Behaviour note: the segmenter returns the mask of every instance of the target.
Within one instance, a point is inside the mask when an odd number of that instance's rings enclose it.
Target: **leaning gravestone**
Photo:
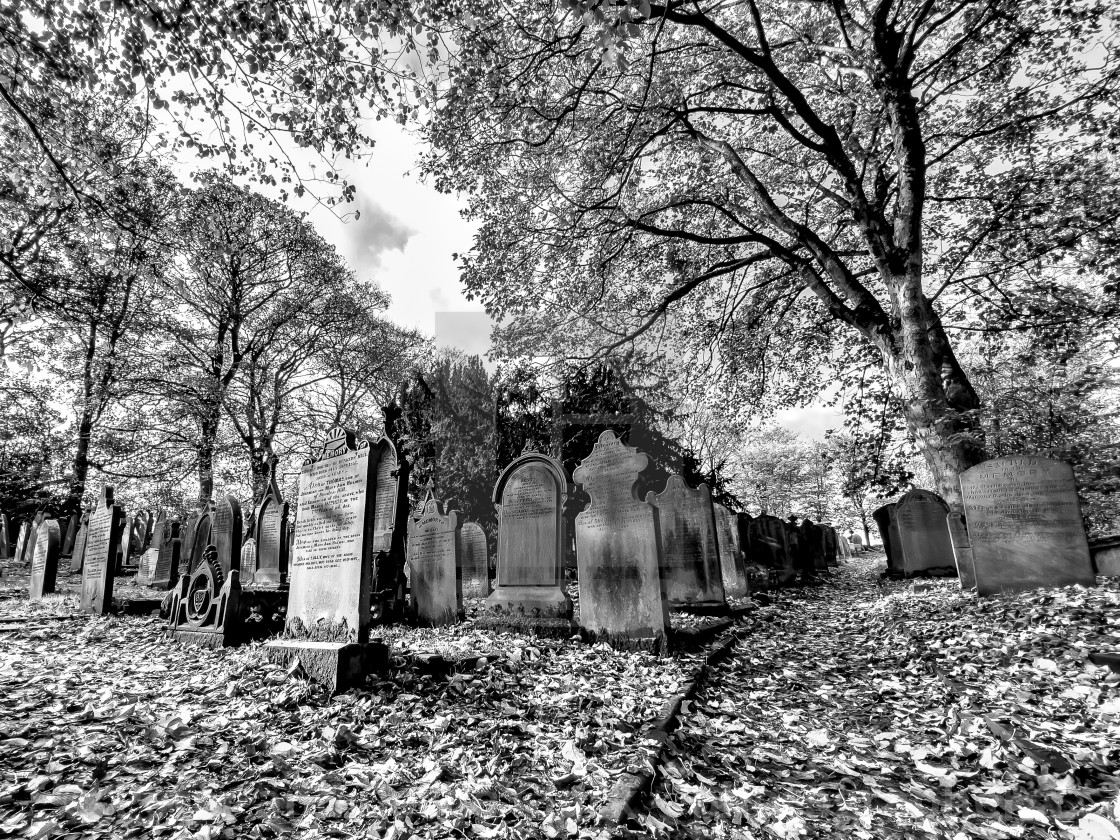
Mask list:
[[[946,518],[946,522],[953,550],[955,563],[962,591],[976,589],[975,567],[971,543],[966,524],[962,513],[950,512]]]
[[[73,515],[67,519],[67,527],[62,531],[63,537],[60,549],[60,557],[69,557],[73,554],[78,528],[84,517],[78,515]]]
[[[108,485],[104,485],[99,501],[94,506],[90,516],[84,554],[80,600],[80,611],[101,615],[108,614],[111,603],[116,561],[124,527],[124,510],[113,502],[113,489]]]
[[[211,543],[217,548],[217,559],[224,573],[228,573],[231,569],[239,568],[241,557],[241,544],[243,528],[241,508],[238,499],[230,494],[219,497],[214,506],[211,522]]]
[[[41,599],[44,594],[53,593],[55,589],[60,545],[60,530],[58,522],[52,519],[45,519],[40,526],[31,567],[29,590],[29,597],[32,601]]]
[[[768,568],[777,572],[779,584],[784,586],[793,583],[796,579],[797,571],[788,544],[785,523],[777,517],[763,514],[749,522],[750,542],[755,560]]]
[[[288,503],[280,499],[278,495],[270,491],[264,497],[258,506],[254,515],[255,527],[255,546],[256,554],[253,577],[243,585],[251,584],[258,588],[278,588],[287,584],[289,559],[288,550]]]
[[[888,503],[875,510],[872,515],[878,527],[885,551],[888,573],[902,574],[902,561],[901,542],[896,515],[896,503]]]
[[[662,575],[665,592],[671,606],[718,607],[726,605],[717,539],[715,515],[708,487],[705,483],[694,489],[689,488],[682,476],[669,475],[662,493],[647,492],[646,501],[658,509],[661,540]]]
[[[894,517],[897,523],[903,571],[908,576],[932,570],[945,570],[955,568],[954,555],[946,518],[950,508],[938,494],[919,489],[909,491],[901,497],[894,510]]]
[[[732,514],[721,504],[713,504],[723,586],[726,598],[740,598],[747,597],[750,590],[743,557],[736,544],[737,523],[733,519]]]
[[[458,551],[460,544],[460,513],[454,510],[445,512],[442,504],[434,498],[430,488],[417,517],[410,522],[408,537],[408,558],[413,613],[422,625],[434,627],[447,626],[457,622],[462,612],[462,590]]]
[[[1061,461],[1031,455],[991,459],[960,474],[965,513],[973,551],[977,591],[982,596],[1037,588],[1076,584],[1096,586],[1072,468]]]
[[[580,625],[594,637],[610,642],[661,652],[665,650],[669,623],[668,606],[660,576],[661,559],[657,508],[635,497],[634,486],[649,464],[649,456],[622,443],[610,429],[600,435],[591,453],[575,470],[574,478],[591,497],[590,506],[576,516],[575,524],[580,604]]]
[[[297,656],[305,672],[313,679],[338,691],[363,679],[376,655],[384,656],[384,646],[377,650],[369,643],[372,571],[371,540],[374,487],[369,444],[341,428],[334,428],[316,454],[305,461],[300,476],[284,638],[266,643],[265,650],[270,659],[287,664]]]
[[[83,511],[77,533],[75,537],[74,547],[70,559],[70,572],[74,574],[82,571],[85,551],[88,535],[89,511]]]
[[[565,511],[571,501],[574,490],[562,462],[543,454],[526,452],[510,463],[503,471],[494,487],[493,498],[499,521],[497,546],[495,587],[485,606],[499,622],[530,622],[544,629],[554,625],[569,629],[573,606],[563,587],[563,556],[569,540]]]
[[[13,556],[17,561],[21,561],[25,553],[31,529],[31,522],[25,521],[21,524]]]
[[[179,580],[180,559],[182,542],[180,538],[180,523],[172,521],[161,521],[156,523],[153,533],[153,547],[157,552],[156,566],[151,584],[152,588],[167,590],[174,589]]]
[[[9,539],[10,533],[10,520],[8,514],[0,514],[0,559],[10,559],[12,546]]]
[[[460,533],[461,544],[460,549],[463,598],[487,598],[490,593],[487,542],[485,532],[477,522],[467,522],[462,527]]]

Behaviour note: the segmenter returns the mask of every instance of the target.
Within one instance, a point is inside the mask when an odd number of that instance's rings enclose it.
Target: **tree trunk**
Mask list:
[[[78,433],[75,453],[73,461],[73,476],[71,480],[67,504],[68,512],[72,515],[80,514],[82,501],[85,492],[89,463],[89,448],[93,423],[93,362],[96,352],[98,330],[96,323],[91,323],[87,340],[83,369],[81,410],[79,414]]]
[[[219,418],[216,411],[212,411],[202,418],[201,429],[201,436],[198,449],[198,462],[199,490],[198,503],[200,507],[208,503],[213,498],[214,484],[214,454]]]

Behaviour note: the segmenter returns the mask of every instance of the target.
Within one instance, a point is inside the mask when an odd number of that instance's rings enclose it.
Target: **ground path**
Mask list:
[[[688,837],[908,837],[986,838],[1076,836],[1062,827],[1080,823],[1090,836],[1110,837],[1101,815],[1114,818],[1120,760],[1120,677],[1086,663],[1088,651],[1120,648],[1120,586],[1115,579],[1094,590],[1073,588],[982,600],[960,592],[956,580],[918,584],[927,591],[913,592],[911,583],[880,583],[881,559],[856,561],[841,568],[825,586],[787,593],[749,622],[734,656],[716,670],[672,739],[672,757],[642,816],[645,831]]]

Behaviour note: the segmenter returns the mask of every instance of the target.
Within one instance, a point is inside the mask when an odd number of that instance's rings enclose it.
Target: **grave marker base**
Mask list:
[[[288,666],[296,657],[311,681],[328,687],[332,693],[339,693],[363,684],[367,675],[386,670],[388,665],[388,645],[376,640],[365,644],[357,643],[321,642],[285,639],[269,641],[262,648],[268,661]]]
[[[485,609],[488,615],[499,621],[506,617],[512,622],[530,621],[534,619],[569,619],[573,614],[573,603],[560,586],[526,586],[504,585],[496,588],[485,601]]]

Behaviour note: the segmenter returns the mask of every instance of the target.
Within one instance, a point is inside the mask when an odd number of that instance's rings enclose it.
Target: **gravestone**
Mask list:
[[[125,513],[120,506],[114,504],[112,486],[104,485],[99,500],[94,505],[89,517],[84,554],[80,600],[80,611],[100,615],[107,614],[111,606],[112,592],[120,542],[123,538]]]
[[[132,566],[132,555],[134,544],[134,515],[127,512],[118,549],[117,566],[118,571],[128,567]]]
[[[140,586],[152,587],[158,559],[158,550],[154,547],[150,547],[143,552],[140,556],[137,572],[136,584]]]
[[[243,587],[251,586],[255,577],[257,557],[257,548],[255,539],[250,537],[242,541],[241,556],[240,554],[239,567],[240,577]]]
[[[907,576],[926,571],[955,569],[953,549],[946,520],[950,508],[938,494],[929,491],[917,489],[905,493],[896,505],[893,514],[897,524],[903,571]]]
[[[88,534],[88,524],[90,515],[90,511],[83,511],[81,515],[79,526],[75,539],[73,550],[70,559],[70,570],[71,574],[77,573],[82,571],[86,545]]]
[[[493,498],[499,521],[494,591],[486,601],[486,609],[501,621],[536,623],[543,627],[552,625],[565,626],[572,614],[573,606],[563,587],[563,557],[569,540],[566,510],[572,502],[574,488],[562,463],[547,455],[526,451],[504,469],[494,487]]]
[[[402,615],[406,609],[405,594],[406,588],[407,554],[405,545],[409,526],[408,480],[410,468],[406,459],[400,456],[394,444],[387,437],[383,437],[371,447],[371,458],[375,481],[373,505],[373,534],[374,588],[373,615],[376,620],[386,620],[393,616]]]
[[[446,512],[429,487],[427,496],[420,508],[418,516],[410,522],[408,537],[408,561],[410,573],[410,587],[413,614],[422,625],[435,627],[452,625],[458,621],[462,612],[462,589],[458,551],[460,543],[460,514],[454,510]]]
[[[635,497],[634,486],[649,464],[649,456],[623,444],[609,428],[601,434],[591,453],[575,470],[574,478],[591,497],[590,506],[575,517],[575,533],[579,583],[580,625],[596,639],[661,652],[665,651],[669,619],[668,606],[660,578],[661,558],[657,508]]]
[[[42,512],[36,514],[29,526],[27,538],[23,553],[20,558],[22,564],[29,567],[33,559],[38,535],[39,527],[46,518],[44,513]]]
[[[255,588],[279,588],[287,584],[289,559],[288,510],[288,503],[279,498],[280,497],[271,491],[263,497],[254,514],[256,556],[254,573],[251,582]]]
[[[973,552],[977,591],[982,596],[1037,588],[1078,584],[1094,587],[1095,581],[1072,468],[1064,462],[1035,456],[1012,456],[989,460],[960,474],[966,519]]]
[[[461,544],[460,551],[462,589],[464,598],[487,598],[490,594],[489,562],[486,536],[481,526],[474,522],[467,522],[462,527],[460,533]]]
[[[200,564],[206,547],[213,542],[212,527],[214,508],[214,504],[210,502],[202,506],[189,518],[186,536],[183,546],[181,560],[187,564],[185,569],[180,568],[180,576],[185,576],[193,572]]]
[[[1120,576],[1120,535],[1111,535],[1093,540],[1089,543],[1091,557],[1097,574],[1104,576]]]
[[[363,679],[374,659],[385,651],[368,644],[371,613],[373,498],[371,451],[368,441],[357,442],[352,432],[335,427],[313,457],[306,459],[300,473],[294,544],[290,570],[287,613],[284,638],[264,645],[269,658],[286,664],[295,656],[312,679],[338,691]]]
[[[40,526],[31,567],[29,587],[29,597],[31,601],[39,600],[46,594],[53,593],[56,589],[56,581],[60,544],[60,530],[58,522],[52,519],[45,519]]]
[[[214,505],[211,517],[211,543],[217,548],[217,559],[224,573],[239,568],[241,556],[241,543],[243,527],[241,507],[237,498],[231,495],[225,495],[218,498]]]
[[[956,512],[950,512],[946,518],[947,529],[949,533],[953,551],[955,563],[962,590],[972,590],[976,588],[975,568],[971,542],[963,515]]]
[[[83,519],[79,514],[68,517],[66,528],[62,529],[63,537],[60,549],[60,557],[71,557],[73,553],[78,529]],[[60,521],[60,529],[62,528]]]
[[[826,566],[834,566],[838,565],[838,535],[834,527],[827,523],[822,524]]]
[[[901,541],[895,512],[896,508],[896,503],[888,503],[875,510],[872,515],[878,527],[886,555],[887,571],[891,574],[902,574],[902,564]]]
[[[180,522],[165,520],[156,523],[153,533],[153,547],[157,552],[156,564],[151,585],[155,589],[172,590],[178,584],[180,573],[180,559],[182,543],[180,536]]]
[[[791,585],[796,579],[797,571],[788,543],[785,523],[777,517],[763,514],[751,521],[749,525],[751,545],[754,559],[758,562],[777,573],[779,585]]]
[[[721,504],[716,503],[713,506],[724,593],[726,598],[742,598],[748,596],[750,589],[743,556],[737,549],[737,541],[734,535],[737,530],[737,523],[733,521],[731,513]]]
[[[22,561],[27,545],[32,524],[28,521],[24,521],[20,527],[18,536],[13,556],[18,561]]]
[[[822,526],[815,524],[810,518],[804,518],[800,526],[806,561],[806,568],[816,572],[827,571],[827,561],[824,530]]]
[[[12,547],[10,540],[10,520],[8,514],[0,514],[0,559],[10,559],[11,555]]]
[[[648,492],[645,501],[657,508],[660,528],[662,565],[661,572],[665,594],[671,606],[719,607],[726,605],[716,530],[715,515],[709,489],[705,483],[692,490],[681,476],[673,474],[667,478],[664,489],[660,493]]]

